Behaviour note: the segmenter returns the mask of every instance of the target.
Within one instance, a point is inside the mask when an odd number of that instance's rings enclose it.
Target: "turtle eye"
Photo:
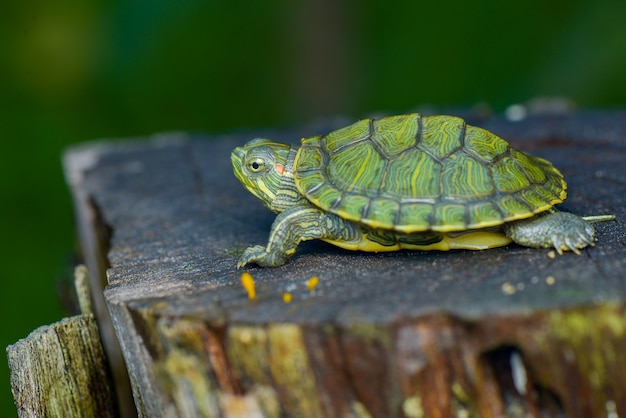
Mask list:
[[[266,165],[264,160],[260,158],[256,158],[248,162],[247,167],[251,173],[258,173],[264,170],[265,166]]]

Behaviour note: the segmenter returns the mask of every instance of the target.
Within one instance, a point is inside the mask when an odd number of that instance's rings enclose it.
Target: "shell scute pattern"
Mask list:
[[[372,199],[369,197],[364,195],[350,194],[345,194],[342,198],[336,210],[339,211],[350,214],[350,219],[354,219],[360,216],[364,213],[369,213],[369,208],[371,204]]]
[[[503,214],[506,219],[519,219],[527,216],[528,213],[533,213],[530,209],[530,205],[514,195],[506,195],[498,200],[498,206],[500,210]]]
[[[314,170],[321,170],[325,162],[325,157],[320,146],[320,136],[305,139],[300,151],[299,166],[299,170],[303,171]]]
[[[513,149],[506,141],[485,130],[467,125],[461,118],[446,116],[424,116],[410,114],[373,120],[363,120],[324,136],[304,139],[294,162],[294,177],[299,191],[318,207],[372,227],[410,233],[430,230],[446,232],[500,225],[505,222],[525,218],[549,208],[565,198],[565,184],[561,174],[547,161]]]
[[[546,161],[538,158],[530,156],[523,152],[511,148],[511,158],[517,162],[522,167],[522,171],[529,177],[530,182],[537,183],[542,183],[546,181],[546,176],[543,168],[542,167]]]
[[[433,221],[433,229],[442,230],[440,229],[453,230],[459,230],[466,229],[466,209],[465,205],[440,203],[435,206]]]
[[[385,160],[377,151],[370,141],[361,141],[354,144],[349,148],[342,149],[342,151],[330,155],[330,161],[327,167],[328,171],[328,175],[339,189],[348,192],[373,196],[377,194],[382,181],[383,171],[385,164]]]
[[[464,151],[471,155],[478,160],[486,163],[490,163],[505,153],[509,148],[509,144],[498,136],[483,129],[472,126],[467,126],[465,134],[466,134]]]
[[[410,148],[392,163],[388,165],[386,175],[381,187],[381,195],[400,200],[407,200],[412,197],[416,198],[427,199],[432,203],[441,195],[440,184],[440,177],[442,169],[442,165],[427,154],[415,148]],[[423,173],[431,173],[427,176],[421,175]]]
[[[372,141],[375,145],[377,149],[385,159],[390,159],[410,149],[416,145],[419,127],[419,123],[415,123],[415,118],[408,115],[399,115],[380,119],[373,122],[372,137]]]
[[[497,190],[501,192],[513,192],[525,189],[530,186],[530,181],[524,173],[523,168],[512,158],[500,158],[492,165],[493,179]]]
[[[397,224],[400,208],[400,204],[396,201],[384,198],[376,198],[371,200],[368,212],[368,218],[363,220],[363,223],[376,227],[381,227],[387,229],[391,229]]]
[[[330,155],[346,147],[352,146],[369,138],[370,136],[371,120],[365,119],[343,128],[331,132],[322,138],[322,145],[324,152]]]
[[[474,200],[492,195],[495,191],[495,187],[488,168],[467,154],[460,153],[456,153],[447,158],[443,164],[443,169],[441,175],[441,182],[445,186],[447,193],[449,199]]]
[[[498,209],[495,203],[488,201],[480,201],[480,202],[468,205],[468,214],[469,224],[478,225],[482,223],[487,224],[496,224],[502,221],[502,211]]]
[[[442,161],[453,154],[456,151],[460,150],[463,144],[463,140],[465,131],[465,123],[462,118],[447,116],[431,116],[429,117],[421,117],[421,134],[418,143],[418,148],[432,156],[438,161]]]
[[[413,202],[402,203],[400,210],[400,218],[395,230],[408,233],[418,230],[423,231],[430,229],[432,224],[433,210],[433,203]]]

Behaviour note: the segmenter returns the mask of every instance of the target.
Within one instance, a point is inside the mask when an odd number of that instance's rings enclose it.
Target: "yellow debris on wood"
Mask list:
[[[319,283],[319,278],[316,276],[312,276],[314,277],[309,278],[306,283],[308,289],[312,292],[313,292],[315,288]]]
[[[255,282],[251,274],[247,272],[243,272],[245,273],[242,273],[241,278],[242,285],[246,291],[248,295],[248,298],[252,300],[256,298]]]

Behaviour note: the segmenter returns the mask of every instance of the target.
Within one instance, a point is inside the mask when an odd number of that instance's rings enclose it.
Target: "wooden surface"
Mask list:
[[[550,257],[550,251],[513,246],[481,252],[405,252],[374,254],[348,252],[320,242],[306,242],[286,265],[275,269],[247,268],[256,281],[257,298],[249,301],[235,266],[241,249],[253,244],[265,244],[273,216],[233,177],[229,159],[231,149],[258,135],[296,144],[301,136],[324,133],[350,121],[289,131],[244,133],[214,136],[167,134],[144,141],[90,144],[68,151],[64,165],[75,200],[82,246],[90,271],[107,271],[108,284],[103,293],[129,369],[136,404],[141,416],[184,416],[393,417],[502,416],[603,417],[612,412],[626,416],[626,284],[625,206],[626,202],[626,111],[611,111],[532,116],[522,121],[471,118],[467,120],[508,139],[514,146],[551,160],[563,173],[569,185],[567,201],[560,208],[582,215],[615,214],[617,221],[597,225],[597,245],[581,253]],[[312,276],[320,277],[320,284],[311,292],[305,282]],[[293,298],[289,304],[282,298],[287,291]]]
[[[110,381],[96,323],[92,315],[81,315],[68,318],[49,326],[40,327],[27,337],[8,347],[7,354],[11,375],[11,384],[18,415],[24,417],[118,417],[115,401],[109,386]]]

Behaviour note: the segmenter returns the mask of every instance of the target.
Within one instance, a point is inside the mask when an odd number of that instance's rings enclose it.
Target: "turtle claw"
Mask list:
[[[268,251],[265,246],[257,245],[256,246],[250,247],[245,250],[239,260],[237,266],[238,269],[250,263],[254,263],[262,267],[276,267],[284,264],[291,253],[283,253],[279,251]]]
[[[237,264],[237,269],[241,268],[250,263],[257,263],[266,257],[266,252],[264,247],[260,245],[257,245],[252,247],[248,247],[243,253],[240,258]]]
[[[578,255],[581,254],[580,250],[588,246],[593,246],[594,244],[593,240],[595,231],[593,227],[583,219],[578,217],[573,217],[568,220],[569,227],[559,229],[551,238],[552,245],[560,255],[565,251],[571,251]]]

